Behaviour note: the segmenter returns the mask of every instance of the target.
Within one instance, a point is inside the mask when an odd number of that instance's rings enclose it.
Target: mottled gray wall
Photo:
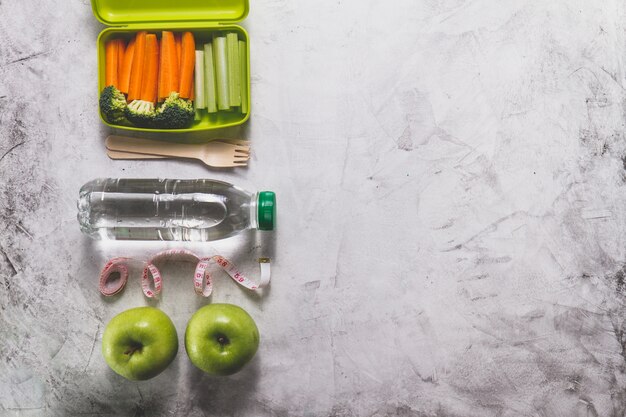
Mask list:
[[[105,157],[103,141],[109,131],[99,122],[96,109],[96,37],[103,27],[94,20],[89,1],[0,0],[0,414],[8,416],[120,415],[139,416],[292,416],[531,417],[622,416],[626,415],[625,320],[626,143],[624,136],[625,4],[621,1],[489,0],[289,2],[281,0],[253,1],[245,25],[251,36],[253,116],[246,128],[224,134],[252,139],[254,150],[250,168],[234,171],[210,171],[198,164],[166,161],[114,162]],[[251,189],[273,189],[278,193],[279,227],[274,238],[251,234],[194,249],[204,254],[221,253],[235,259],[247,273],[256,274],[255,257],[273,255],[273,284],[260,298],[250,295],[219,275],[212,300],[240,304],[257,319],[262,338],[259,354],[246,370],[223,380],[205,376],[192,367],[182,349],[173,365],[155,380],[131,384],[109,370],[101,356],[101,336],[108,319],[127,308],[146,304],[140,290],[137,266],[125,294],[112,300],[102,300],[97,290],[98,271],[109,256],[129,254],[141,259],[166,245],[100,245],[82,237],[77,227],[75,201],[81,183],[99,177],[217,177]],[[187,319],[204,301],[193,295],[190,264],[166,266],[165,291],[159,306],[172,317],[182,337]]]

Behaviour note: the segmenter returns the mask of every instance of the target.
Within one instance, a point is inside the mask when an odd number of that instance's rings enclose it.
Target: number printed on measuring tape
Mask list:
[[[112,296],[117,294],[122,291],[126,284],[129,275],[128,268],[125,263],[128,258],[119,257],[112,259],[106,263],[99,277],[99,288],[101,293],[106,296]],[[116,274],[120,275],[116,283],[112,278]]]

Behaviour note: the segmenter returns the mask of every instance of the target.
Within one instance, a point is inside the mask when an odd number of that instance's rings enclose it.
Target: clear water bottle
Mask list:
[[[251,193],[226,182],[207,179],[187,180],[165,179],[96,179],[85,184],[80,190],[78,202],[78,220],[82,231],[93,238],[112,240],[167,240],[204,242],[227,238],[247,229],[273,230],[276,217],[275,193],[268,191]]]

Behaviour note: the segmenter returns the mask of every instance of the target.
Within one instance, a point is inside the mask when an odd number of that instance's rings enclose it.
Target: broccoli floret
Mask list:
[[[123,93],[121,92],[115,87],[111,85],[104,88],[101,92],[99,102],[101,113],[108,122],[114,124],[128,124],[124,114],[125,110],[127,106],[126,99]]]
[[[188,127],[194,122],[195,112],[191,101],[180,98],[178,93],[172,92],[164,102],[156,111],[155,123],[157,127],[168,129],[179,129]]]
[[[150,127],[154,126],[156,114],[154,105],[152,102],[141,100],[134,100],[126,107],[125,114],[126,118],[134,125],[140,127]]]

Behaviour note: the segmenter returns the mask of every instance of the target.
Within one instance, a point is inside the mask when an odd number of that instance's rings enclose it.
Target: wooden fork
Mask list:
[[[246,166],[249,159],[250,146],[247,141],[236,141],[232,143],[220,141],[214,141],[203,144],[184,144],[133,138],[112,135],[107,138],[105,143],[108,150],[109,157],[113,159],[151,159],[155,157],[174,157],[198,159],[210,167],[225,167]]]

